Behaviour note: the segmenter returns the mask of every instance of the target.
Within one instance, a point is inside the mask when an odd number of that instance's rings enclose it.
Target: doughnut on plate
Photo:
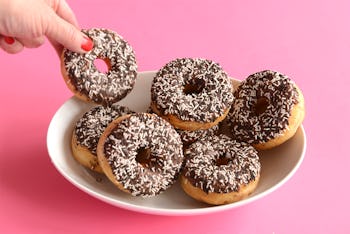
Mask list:
[[[185,194],[177,181],[171,188],[159,195],[151,198],[134,197],[118,190],[105,176],[91,171],[85,168],[75,161],[71,154],[70,143],[71,136],[75,123],[83,113],[92,108],[94,104],[89,104],[72,97],[65,102],[57,111],[52,119],[48,129],[47,138],[47,145],[50,158],[57,170],[71,183],[83,191],[98,199],[113,205],[117,207],[143,213],[163,215],[192,215],[205,214],[223,211],[236,208],[260,199],[276,190],[288,181],[295,173],[301,164],[305,155],[306,145],[306,137],[305,132],[302,126],[296,132],[295,136],[280,146],[260,153],[262,168],[260,181],[256,190],[250,196],[243,200],[230,204],[218,206],[210,206],[196,201]],[[134,89],[119,103],[127,106],[135,111],[146,111],[150,103],[150,88],[155,72],[139,72]],[[237,80],[232,80],[235,85],[240,82]]]

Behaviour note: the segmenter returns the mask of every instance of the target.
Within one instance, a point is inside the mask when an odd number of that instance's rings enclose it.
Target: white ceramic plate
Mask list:
[[[120,191],[104,176],[84,168],[73,159],[70,147],[70,140],[74,125],[81,115],[93,107],[93,105],[85,103],[74,97],[72,97],[63,104],[56,113],[53,118],[48,129],[47,140],[47,145],[49,154],[54,165],[61,174],[69,181],[80,189],[96,198],[115,206],[139,212],[163,215],[190,215],[211,213],[235,208],[257,200],[274,191],[291,178],[300,165],[305,155],[306,143],[305,133],[303,127],[299,128],[294,137],[282,145],[271,150],[265,151],[260,154],[262,169],[260,181],[255,192],[245,199],[231,204],[218,206],[210,206],[196,201],[185,194],[177,182],[169,189],[156,197],[148,198],[135,197]],[[150,92],[151,82],[155,72],[142,72],[139,75],[135,86],[131,93],[119,103],[127,106],[136,111],[146,111],[150,102]]]

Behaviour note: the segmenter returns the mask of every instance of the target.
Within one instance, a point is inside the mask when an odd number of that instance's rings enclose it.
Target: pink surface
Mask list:
[[[155,70],[171,59],[178,57],[204,57],[219,62],[231,76],[241,79],[254,72],[264,69],[274,69],[287,74],[299,85],[305,96],[307,112],[304,124],[308,140],[305,160],[293,178],[274,193],[258,201],[233,210],[207,215],[188,217],[170,217],[141,214],[114,207],[97,200],[82,192],[63,178],[50,162],[46,147],[46,136],[48,124],[55,112],[71,94],[66,87],[60,74],[58,57],[48,43],[36,50],[28,49],[17,55],[8,55],[0,50],[0,102],[2,107],[0,117],[0,233],[94,233],[103,231],[121,233],[317,233],[350,233],[348,217],[350,191],[347,180],[350,163],[348,148],[349,138],[350,100],[349,96],[350,78],[348,72],[350,48],[350,2],[346,0],[330,1],[323,0],[297,1],[233,1],[86,1],[70,1],[82,27],[105,27],[117,31],[127,39],[136,51],[140,71]]]

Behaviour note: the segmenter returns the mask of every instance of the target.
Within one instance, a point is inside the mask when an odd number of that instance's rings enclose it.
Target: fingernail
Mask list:
[[[11,45],[12,44],[16,41],[15,40],[13,37],[4,36],[4,40],[6,43]]]
[[[84,41],[81,46],[82,49],[86,51],[90,51],[93,47],[93,42],[90,38],[86,37],[84,37]]]

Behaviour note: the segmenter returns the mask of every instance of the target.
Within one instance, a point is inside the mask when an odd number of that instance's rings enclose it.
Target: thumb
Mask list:
[[[62,46],[72,51],[80,53],[85,53],[89,51],[93,48],[93,43],[91,39],[77,28],[73,25],[64,20],[57,15],[53,11],[47,22],[45,35],[47,36],[56,49],[61,46]]]

